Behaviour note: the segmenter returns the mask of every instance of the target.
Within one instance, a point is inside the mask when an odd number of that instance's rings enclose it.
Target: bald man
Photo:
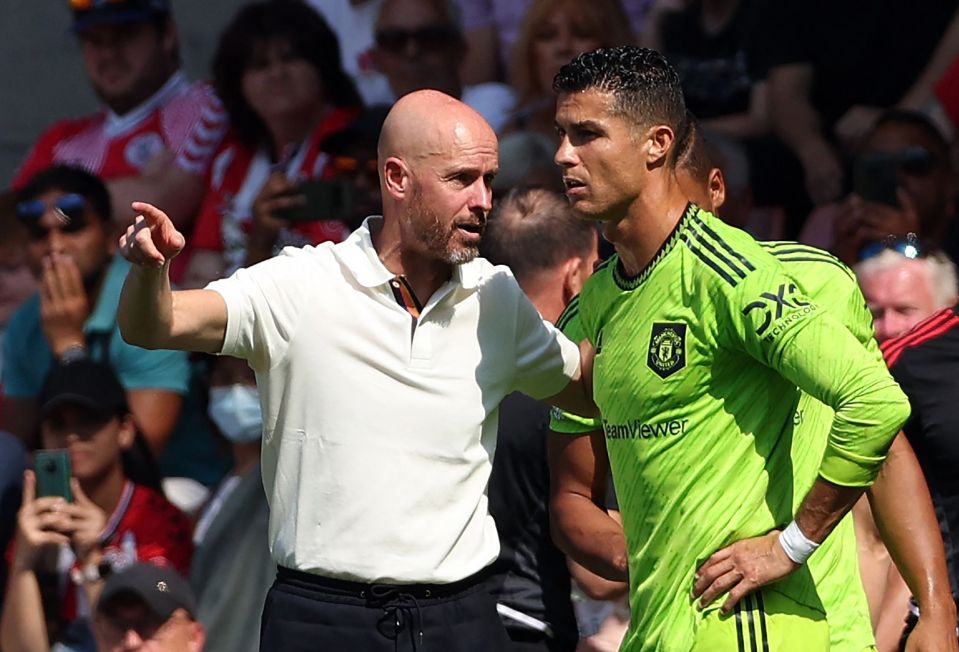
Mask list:
[[[269,537],[279,574],[265,604],[260,649],[291,650],[509,650],[509,643],[488,590],[489,568],[500,550],[485,494],[496,438],[498,404],[511,391],[593,412],[580,377],[580,351],[540,317],[506,268],[493,266],[476,255],[491,204],[491,183],[497,168],[497,139],[479,114],[457,100],[436,91],[421,91],[403,97],[387,115],[377,151],[384,215],[370,217],[343,243],[284,250],[280,255],[199,290],[172,293],[166,269],[186,242],[161,210],[143,203],[133,204],[141,214],[120,241],[122,253],[134,263],[124,287],[118,317],[124,339],[147,348],[177,348],[243,357],[256,372],[264,423],[262,475],[271,510]]]

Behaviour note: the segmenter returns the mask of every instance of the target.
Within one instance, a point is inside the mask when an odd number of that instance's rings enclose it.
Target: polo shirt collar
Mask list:
[[[118,299],[130,265],[122,256],[115,255],[107,267],[97,301],[83,327],[84,332],[110,332],[115,328],[118,303]]]
[[[383,220],[382,216],[374,215],[366,218],[361,226],[354,231],[348,238],[334,248],[340,261],[348,268],[361,286],[371,288],[386,284],[396,276],[384,266],[373,245],[371,235],[371,227],[376,221]],[[468,290],[476,289],[482,279],[482,266],[475,260],[468,263],[453,266],[452,282]]]

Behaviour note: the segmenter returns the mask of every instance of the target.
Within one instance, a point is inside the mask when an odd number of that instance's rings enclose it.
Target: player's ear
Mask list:
[[[564,264],[563,271],[563,300],[565,306],[573,298],[580,293],[588,275],[584,270],[584,261],[582,257],[577,256],[570,259]]]
[[[666,162],[667,156],[675,143],[675,132],[667,125],[660,124],[652,126],[647,132],[647,166],[654,167],[661,165]]]
[[[725,181],[722,171],[718,168],[711,168],[708,179],[708,189],[714,210],[718,210],[725,202],[726,191],[725,190]]]

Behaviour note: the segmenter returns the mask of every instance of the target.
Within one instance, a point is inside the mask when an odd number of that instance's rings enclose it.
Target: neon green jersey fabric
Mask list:
[[[868,605],[860,574],[853,520],[850,513],[839,524],[807,563],[827,612],[831,652],[859,652],[870,649],[874,642]],[[871,315],[853,272],[831,254],[816,248],[792,242],[760,243],[787,268],[819,306],[836,316],[877,361],[882,362],[882,356],[875,338]],[[822,456],[833,417],[833,409],[805,394],[801,398],[794,420],[797,434],[793,441],[792,454],[797,480],[795,498],[801,501],[812,485],[806,483],[810,470],[815,474]]]
[[[578,314],[583,333],[595,346],[594,395],[600,410],[630,554],[632,620],[624,650],[689,650],[703,617],[689,596],[695,570],[713,552],[735,540],[755,536],[786,524],[818,472],[837,484],[859,486],[871,482],[895,433],[908,414],[908,403],[882,364],[839,322],[813,303],[776,257],[749,236],[691,205],[653,262],[637,277],[625,278],[614,257],[591,278],[559,324]],[[819,465],[804,478],[792,462],[794,443],[813,459],[815,443],[804,442],[794,425],[801,390],[837,409]],[[782,592],[799,604],[824,611],[808,566],[767,589]]]

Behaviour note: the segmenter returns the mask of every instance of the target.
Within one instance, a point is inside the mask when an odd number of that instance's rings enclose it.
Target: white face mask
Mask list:
[[[235,384],[230,386],[212,387],[210,391],[208,415],[227,439],[234,443],[247,443],[259,440],[262,436],[262,418],[258,392],[255,386]]]

